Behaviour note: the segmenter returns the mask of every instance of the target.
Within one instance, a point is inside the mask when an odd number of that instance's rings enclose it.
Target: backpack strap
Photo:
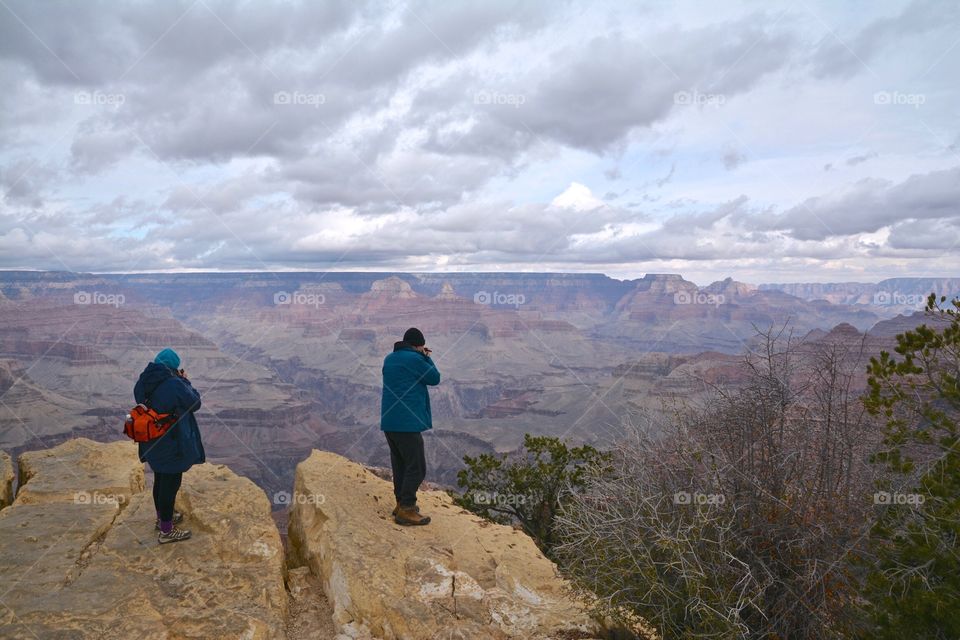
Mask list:
[[[163,380],[160,384],[156,385],[150,393],[145,393],[145,397],[144,402],[137,406],[144,406],[145,408],[153,410],[159,414],[160,412],[153,408],[150,401],[154,392],[158,388],[168,380]],[[178,413],[174,412],[170,412],[168,415],[172,417],[173,421],[178,421],[181,417]]]

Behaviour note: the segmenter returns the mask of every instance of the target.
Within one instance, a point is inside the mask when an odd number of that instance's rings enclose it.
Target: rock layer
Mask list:
[[[190,541],[159,547],[154,529],[155,515],[150,494],[144,491],[143,470],[132,443],[101,444],[77,439],[43,452],[25,453],[20,462],[23,485],[13,505],[0,511],[0,575],[4,576],[3,608],[0,612],[0,638],[23,638],[244,638],[249,640],[285,637],[286,598],[282,547],[265,494],[250,481],[221,466],[200,465],[185,475],[178,505],[194,535]]]
[[[144,488],[144,468],[137,458],[137,447],[131,442],[100,443],[84,438],[77,438],[50,449],[23,453],[18,458],[20,486],[16,496],[16,504],[29,504],[107,501],[127,503],[134,494],[142,492]]]
[[[13,499],[13,486],[14,476],[12,458],[6,453],[0,450],[0,509],[9,505]]]
[[[389,514],[395,504],[391,485],[360,465],[330,452],[316,451],[298,466],[289,533],[292,555],[309,566],[321,580],[334,612],[334,623],[339,632],[351,638],[415,639],[438,638],[501,639],[592,638],[601,636],[600,626],[590,618],[584,605],[573,597],[565,581],[556,575],[555,566],[541,554],[529,537],[510,527],[489,523],[455,506],[447,494],[435,491],[421,492],[419,505],[434,520],[426,527],[405,528],[394,524]]]

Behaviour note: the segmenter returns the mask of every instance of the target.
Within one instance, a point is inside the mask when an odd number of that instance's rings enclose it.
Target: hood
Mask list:
[[[394,346],[393,350],[394,352],[402,350],[411,350],[415,351],[415,348],[410,343],[403,341],[394,342]]]
[[[141,374],[139,380],[142,386],[144,393],[147,397],[151,396],[157,387],[168,379],[175,376],[174,372],[169,367],[155,362],[149,363]]]

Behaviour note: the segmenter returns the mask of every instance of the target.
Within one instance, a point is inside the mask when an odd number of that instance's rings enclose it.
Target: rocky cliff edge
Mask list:
[[[45,451],[25,453],[19,459],[21,486],[12,505],[0,510],[0,575],[4,576],[0,603],[0,638],[55,638],[225,638],[253,640],[284,637],[287,597],[284,586],[284,554],[265,494],[251,482],[222,466],[206,464],[193,468],[185,477],[178,504],[195,536],[190,542],[158,546],[152,497],[144,489],[144,471],[132,443],[121,442],[105,444],[79,438]]]
[[[438,491],[420,491],[419,506],[433,521],[425,527],[400,527],[389,517],[395,503],[391,484],[364,467],[338,455],[316,450],[297,467],[289,530],[291,555],[319,577],[334,612],[334,623],[339,633],[350,638],[463,640],[610,638],[528,536],[511,527],[490,523],[454,505],[449,495]]]
[[[194,537],[187,542],[158,546],[152,498],[133,443],[102,443],[77,438],[47,450],[21,454],[18,463],[20,486],[12,497],[13,461],[4,453],[0,459],[0,638],[44,640],[54,639],[120,638],[286,640],[474,640],[520,638],[531,640],[631,637],[605,630],[526,535],[510,527],[493,524],[455,506],[449,496],[440,491],[421,491],[420,507],[434,519],[430,526],[406,528],[392,522],[393,486],[368,469],[332,453],[315,451],[298,466],[290,510],[289,547],[286,555],[264,491],[223,465],[201,464],[185,474],[177,505]]]

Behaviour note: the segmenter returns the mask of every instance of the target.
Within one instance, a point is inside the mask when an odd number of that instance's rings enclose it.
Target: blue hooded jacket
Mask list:
[[[139,444],[139,455],[142,462],[148,462],[153,471],[159,473],[179,473],[187,471],[191,466],[205,462],[205,453],[194,412],[201,407],[200,394],[192,386],[188,380],[178,375],[174,370],[163,364],[151,361],[141,374],[134,388],[135,401],[146,405],[161,413],[174,413],[180,418],[163,436],[149,442]]]
[[[440,374],[431,358],[417,351],[410,344],[399,342],[394,345],[394,351],[385,358],[382,369],[383,385],[381,408],[381,430],[392,432],[421,432],[432,428],[432,419],[428,387],[440,384]]]

